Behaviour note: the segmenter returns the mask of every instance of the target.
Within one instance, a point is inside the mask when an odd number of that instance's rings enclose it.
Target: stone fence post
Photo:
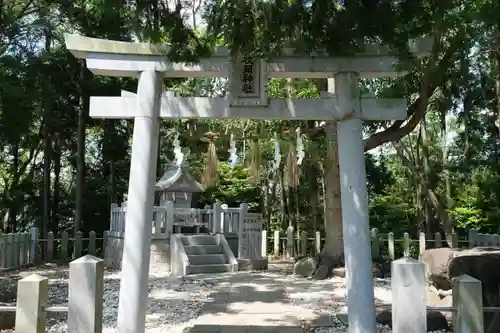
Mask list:
[[[287,240],[286,243],[287,251],[286,256],[287,254],[287,259],[290,259],[294,257],[295,242],[294,235],[294,228],[291,226],[289,226],[286,231],[286,236]]]
[[[69,285],[68,308],[68,333],[102,333],[103,300],[104,274],[104,260],[95,257],[91,255],[87,255],[70,262]]]
[[[468,242],[469,248],[474,248],[472,247],[476,246],[476,239],[478,234],[478,230],[477,230],[472,229],[468,230]]]
[[[45,333],[46,329],[46,312],[44,311],[44,307],[48,299],[48,279],[42,276],[34,274],[22,279],[18,283],[16,308],[15,331],[17,333]]]
[[[175,209],[174,204],[172,201],[168,201],[166,204],[166,233],[171,234],[174,232],[174,217]]]
[[[453,306],[456,310],[453,315],[453,327],[455,332],[484,333],[483,303],[482,300],[482,286],[480,281],[466,274],[452,279]]]
[[[212,208],[213,226],[213,233],[217,234],[222,232],[222,229],[221,222],[222,224],[221,217],[222,208],[220,203],[214,203]]]
[[[30,263],[34,264],[35,262],[36,264],[37,257],[38,237],[38,230],[36,227],[32,227],[30,230],[31,235],[30,254]]]
[[[391,272],[392,278],[391,282],[392,294],[392,332],[397,333],[427,333],[427,327],[426,287],[425,276],[425,264],[417,260],[407,257],[405,257],[391,262]],[[411,304],[411,311],[408,310]]]
[[[273,254],[275,258],[279,257],[280,253],[280,232],[279,230],[275,230],[274,232],[273,243]]]

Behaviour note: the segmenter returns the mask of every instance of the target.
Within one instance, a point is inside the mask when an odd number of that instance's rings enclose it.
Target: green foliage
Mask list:
[[[390,98],[403,97],[408,99],[410,117],[415,116],[422,105],[427,114],[425,126],[427,136],[425,141],[416,126],[402,139],[389,139],[404,146],[403,156],[390,144],[366,155],[371,225],[385,233],[392,231],[399,235],[406,231],[415,234],[433,224],[441,230],[444,223],[439,207],[448,214],[457,229],[479,228],[487,232],[500,231],[500,156],[498,127],[494,124],[498,116],[498,83],[500,60],[497,52],[500,10],[497,0],[345,1],[343,5],[331,0],[298,1],[264,0],[208,1],[195,15],[185,12],[197,6],[182,2],[170,9],[160,1],[105,1],[101,0],[61,1],[45,0],[23,1],[13,0],[0,5],[0,183],[0,216],[11,229],[21,230],[42,223],[47,213],[52,228],[73,228],[77,187],[83,190],[83,231],[108,229],[110,203],[122,201],[128,186],[132,121],[98,120],[88,118],[88,96],[118,96],[121,89],[135,91],[138,80],[92,76],[64,48],[62,32],[71,32],[99,38],[169,43],[172,47],[168,58],[173,61],[193,62],[210,53],[212,45],[229,45],[236,51],[265,56],[280,53],[283,47],[292,48],[298,53],[312,51],[344,56],[362,50],[367,42],[379,41],[388,44],[399,57],[398,68],[409,70],[409,74],[398,78],[366,79],[361,80],[362,93]],[[207,148],[202,138],[205,132],[219,132],[216,142],[220,183],[202,194],[196,203],[199,207],[218,201],[234,207],[246,201],[252,210],[262,213],[271,230],[282,229],[291,224],[306,230],[322,230],[324,209],[323,166],[326,148],[324,133],[311,121],[259,121],[226,119],[166,120],[162,121],[158,174],[172,155],[171,142],[176,131],[182,132],[181,145],[189,151],[188,162],[195,178],[200,179]],[[227,162],[230,133],[243,137],[258,136],[261,157],[260,184],[250,184],[246,164],[231,169]],[[168,78],[164,85],[183,96],[225,96],[225,80],[211,78]],[[293,131],[298,127],[315,133],[305,135],[307,156],[301,168],[300,183],[295,189],[283,186],[285,156],[294,145]],[[272,98],[319,98],[316,80],[272,78],[267,87]],[[431,36],[437,44],[437,57],[411,58],[405,53],[408,38]],[[76,181],[78,124],[86,123],[84,184]],[[402,128],[404,122],[365,122],[365,135],[376,135],[385,129],[390,135]],[[272,135],[277,132],[283,157],[279,171],[269,168],[274,152]],[[237,143],[240,160],[249,159],[251,139],[239,139]],[[189,27],[186,22],[198,17],[202,10],[207,28]],[[437,204],[421,193],[423,184],[436,196]],[[443,133],[443,119],[449,119],[448,133]],[[44,157],[48,158],[48,172],[44,171]],[[425,203],[441,206],[426,208]],[[424,150],[428,166],[424,168]],[[445,140],[452,131],[454,137]]]
[[[416,220],[416,208],[399,196],[392,194],[380,194],[372,197],[370,201],[370,222],[372,227],[379,228],[380,232],[385,234],[389,232],[394,232],[395,234],[402,235],[401,233],[413,231],[418,223]]]
[[[207,204],[211,205],[215,202],[219,202],[227,204],[230,207],[236,207],[243,203],[247,203],[250,211],[261,211],[261,200],[259,200],[260,188],[248,182],[248,170],[240,165],[239,165],[232,169],[228,162],[219,162],[218,167],[220,178],[219,184],[215,187],[209,188],[202,194],[198,202],[198,206],[202,207]]]

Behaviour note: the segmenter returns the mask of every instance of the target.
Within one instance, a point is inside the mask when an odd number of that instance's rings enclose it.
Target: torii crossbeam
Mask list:
[[[126,77],[139,76],[137,95],[126,92],[120,97],[91,97],[90,116],[98,118],[134,118],[134,125],[122,269],[118,321],[118,333],[144,333],[148,278],[151,226],[159,128],[159,117],[198,118],[222,117],[226,118],[339,120],[337,127],[341,184],[341,194],[345,252],[347,275],[349,332],[354,333],[375,333],[376,329],[368,214],[368,204],[362,130],[362,119],[381,120],[405,119],[406,105],[404,99],[382,100],[359,98],[358,77],[384,77],[402,75],[393,69],[397,58],[387,55],[389,50],[379,45],[367,45],[365,52],[349,57],[327,57],[318,55],[296,56],[285,50],[281,56],[268,59],[251,59],[241,56],[229,58],[229,49],[218,48],[213,56],[193,65],[169,62],[167,58],[168,46],[121,42],[66,35],[66,47],[78,58],[86,59],[87,66],[94,74]],[[267,96],[267,83],[269,77],[296,78],[333,78],[335,83],[324,97],[317,99],[301,99],[269,100]],[[177,97],[162,92],[162,77],[229,77],[228,98]],[[410,50],[417,55],[427,55],[432,45],[429,39],[410,41]]]
[[[329,96],[320,98],[288,99],[270,99],[269,104],[264,113],[262,106],[231,107],[229,101],[225,98],[185,97],[177,97],[164,91],[161,97],[159,118],[242,118],[259,119],[310,120],[343,119],[348,116],[346,110],[341,110],[338,105],[338,98],[333,94],[322,94]],[[95,118],[118,119],[134,118],[142,115],[136,106],[137,102],[137,94],[123,91],[121,97],[109,97],[95,96],[90,98],[90,117]],[[366,120],[406,120],[406,99],[390,99],[362,98],[360,103],[359,118]]]

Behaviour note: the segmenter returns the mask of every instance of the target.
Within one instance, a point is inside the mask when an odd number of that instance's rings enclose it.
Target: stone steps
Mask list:
[[[215,254],[219,254],[223,253],[223,248],[219,245],[215,245],[195,246],[197,245],[191,246],[186,246],[185,244],[184,248],[188,256],[191,255],[204,255]]]
[[[189,260],[190,264],[195,265],[206,265],[221,264],[225,264],[227,263],[227,259],[223,253],[219,254],[212,254],[192,255],[188,255]]]
[[[234,270],[234,265],[230,264],[226,253],[224,253],[224,248],[218,241],[217,236],[209,235],[181,235],[181,241],[188,258],[189,264],[186,268],[186,274],[218,273],[231,272]]]
[[[218,245],[216,237],[211,235],[191,235],[187,236],[187,235],[181,238],[183,244],[189,246],[197,246],[214,245]]]
[[[233,266],[229,264],[215,264],[213,265],[189,265],[187,268],[187,274],[196,274],[215,273],[219,273],[232,272],[233,268]]]

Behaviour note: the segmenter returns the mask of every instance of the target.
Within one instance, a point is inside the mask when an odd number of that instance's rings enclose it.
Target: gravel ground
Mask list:
[[[153,270],[150,276],[148,308],[146,318],[146,333],[183,333],[187,327],[192,326],[194,319],[198,317],[201,307],[206,300],[212,286],[210,283],[191,277],[182,279],[171,277],[161,267]],[[282,272],[286,275],[285,282],[286,290],[289,297],[298,306],[313,309],[319,312],[328,312],[331,316],[335,326],[310,328],[304,322],[305,332],[323,333],[348,333],[347,328],[340,320],[337,314],[345,310],[345,278],[335,278],[319,281],[313,281],[291,275],[287,272]],[[21,278],[35,273],[48,277],[50,282],[49,299],[49,305],[67,305],[68,291],[68,266],[46,265],[46,266],[0,275],[0,297],[15,296],[17,281]],[[103,317],[104,325],[103,333],[114,333],[116,325],[120,278],[119,271],[106,271],[105,275],[104,296],[104,313]],[[390,304],[391,298],[390,279],[375,279],[374,284],[376,301],[378,305]],[[47,333],[60,333],[67,332],[66,314],[55,314],[48,317]],[[378,333],[391,333],[390,327],[378,325]],[[0,333],[14,332],[12,330],[0,330]],[[288,271],[288,267],[279,267],[278,269]],[[5,303],[14,305],[15,301]],[[438,331],[434,333],[448,333]]]
[[[201,306],[206,299],[211,286],[203,281],[192,278],[181,279],[171,277],[167,274],[156,273],[150,276],[148,309],[146,316],[146,333],[153,333],[181,333],[199,313]],[[68,293],[68,271],[67,266],[58,267],[43,267],[20,272],[12,272],[7,276],[3,276],[0,280],[0,289],[3,293],[8,290],[15,290],[18,279],[34,273],[48,277],[50,285],[49,294],[49,305],[67,305]],[[118,303],[120,280],[119,271],[108,271],[105,273],[104,294],[103,333],[111,333],[115,331],[118,308]],[[47,333],[60,333],[67,332],[67,314],[56,314],[49,317],[47,321]],[[0,330],[1,333],[14,332],[11,330]]]
[[[339,313],[347,313],[346,302],[346,283],[345,278],[334,277],[326,280],[311,280],[289,274],[286,280],[286,289],[288,296],[292,300],[295,305],[320,312],[329,313],[334,326],[332,327],[317,327],[309,329],[308,332],[319,333],[348,333],[348,327],[339,319]],[[374,287],[375,301],[378,306],[390,306],[392,298],[391,285],[391,281],[389,277],[384,279],[374,279]],[[377,324],[378,333],[391,333],[392,329],[387,326]],[[440,331],[429,332],[431,333],[453,333],[444,330]]]

